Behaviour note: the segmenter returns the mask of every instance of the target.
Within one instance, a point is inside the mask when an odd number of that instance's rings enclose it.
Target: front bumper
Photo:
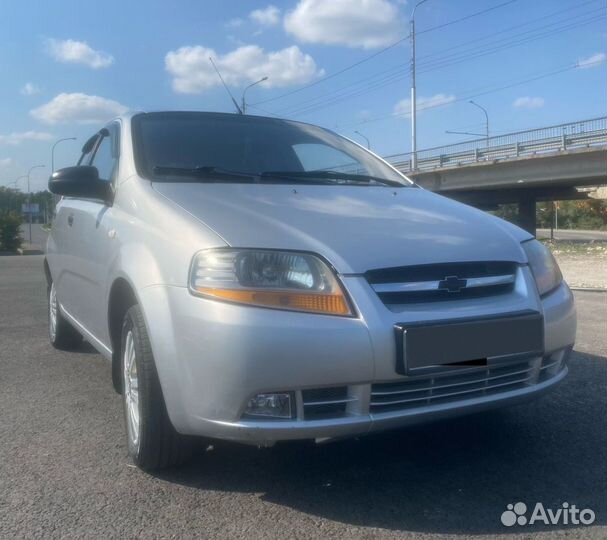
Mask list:
[[[515,293],[471,302],[445,302],[438,305],[388,309],[377,297],[363,278],[354,276],[343,279],[361,317],[357,318],[334,317],[240,306],[194,297],[185,288],[156,286],[144,289],[140,295],[169,416],[179,433],[261,444],[290,439],[318,439],[352,436],[495,407],[531,399],[556,385],[567,375],[566,359],[575,340],[576,317],[571,293],[565,283],[543,300],[538,297],[528,268],[522,266]],[[470,370],[471,381],[449,381],[449,386],[474,384],[475,391],[483,386],[482,381],[502,377],[509,383],[495,389],[429,399],[435,390],[428,387],[423,395],[416,388],[399,391],[400,397],[409,393],[423,398],[399,407],[379,408],[373,405],[373,394],[380,385],[397,385],[410,381],[395,371],[396,348],[393,325],[403,322],[481,317],[511,313],[528,309],[540,311],[544,318],[544,355],[524,358],[502,358],[490,367],[486,377],[478,370]],[[292,391],[296,401],[296,418],[292,420],[253,420],[242,417],[249,399],[259,393]],[[306,414],[304,394],[308,389],[329,389],[344,388],[349,400],[344,410],[334,418]],[[516,375],[527,369],[528,378]]]
[[[569,371],[565,364],[557,374],[542,382],[530,385],[524,388],[481,397],[459,400],[451,403],[432,405],[422,405],[412,409],[376,414],[371,413],[324,420],[262,421],[240,421],[236,422],[210,421],[204,426],[204,430],[213,433],[213,437],[229,440],[259,444],[265,444],[283,440],[310,439],[329,439],[360,435],[422,423],[526,402],[538,397],[563,380]]]

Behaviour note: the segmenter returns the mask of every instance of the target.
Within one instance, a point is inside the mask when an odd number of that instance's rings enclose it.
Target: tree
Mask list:
[[[20,227],[22,223],[22,219],[20,215],[15,212],[5,212],[0,214],[0,251],[16,252],[21,247],[22,241],[20,233]]]
[[[17,189],[0,186],[0,212],[11,212],[21,213],[22,205],[26,203],[28,198],[27,194]],[[49,218],[54,212],[54,197],[49,191],[41,191],[32,193],[31,200],[32,204],[38,204],[43,217],[45,210]]]

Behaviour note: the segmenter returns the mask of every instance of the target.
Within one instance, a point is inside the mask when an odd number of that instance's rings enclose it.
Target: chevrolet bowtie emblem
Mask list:
[[[453,293],[458,292],[465,288],[467,284],[467,280],[458,278],[458,276],[448,276],[439,282],[438,287],[439,290],[446,290]]]

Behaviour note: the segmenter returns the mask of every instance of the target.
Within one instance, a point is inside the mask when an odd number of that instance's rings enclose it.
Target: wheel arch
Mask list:
[[[52,281],[52,276],[51,274],[49,265],[46,257],[45,256],[43,263],[43,267],[47,285],[50,288]]]
[[[108,324],[108,329],[112,350],[112,364],[111,368],[113,385],[116,392],[122,393],[122,381],[120,369],[120,357],[122,325],[124,317],[129,308],[134,305],[139,303],[135,290],[131,283],[125,278],[121,276],[116,278],[112,284],[108,299],[108,310],[107,314]]]

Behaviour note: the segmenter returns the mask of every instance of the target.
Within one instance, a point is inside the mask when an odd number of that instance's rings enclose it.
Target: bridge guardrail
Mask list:
[[[417,152],[417,171],[424,171],[447,167],[460,166],[478,162],[504,159],[552,152],[607,143],[607,116],[587,120],[512,133],[426,149]],[[411,153],[389,155],[385,159],[403,172],[411,171]]]

